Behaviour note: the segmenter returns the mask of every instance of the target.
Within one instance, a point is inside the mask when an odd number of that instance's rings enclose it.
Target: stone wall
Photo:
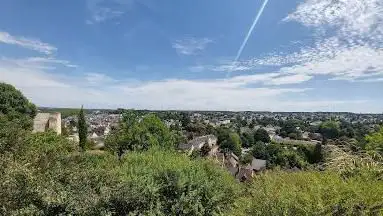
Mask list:
[[[40,132],[45,132],[50,129],[54,131],[58,134],[61,134],[61,113],[38,113],[35,118],[34,121],[33,133]]]

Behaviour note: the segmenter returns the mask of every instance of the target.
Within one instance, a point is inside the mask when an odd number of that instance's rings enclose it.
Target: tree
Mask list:
[[[182,112],[181,115],[181,123],[183,128],[185,128],[189,125],[191,121],[190,120],[189,114],[186,112]]]
[[[5,83],[0,83],[0,113],[7,114],[14,112],[16,112],[20,114],[27,115],[32,118],[34,118],[36,114],[37,110],[35,105],[28,100],[22,93],[13,86]]]
[[[250,148],[255,144],[254,135],[251,133],[246,132],[242,134],[241,133],[241,138],[242,146],[245,148]]]
[[[250,164],[251,163],[253,159],[253,155],[249,153],[246,154],[241,157],[241,163],[244,165]]]
[[[259,141],[257,142],[256,142],[252,149],[252,154],[255,158],[260,159],[267,160],[269,157],[268,153],[266,149],[266,145],[263,142]]]
[[[288,137],[289,135],[293,135],[294,137],[295,138],[300,139],[301,137],[301,132],[296,128],[302,125],[302,123],[297,120],[287,120],[282,122],[281,125],[280,133],[279,134],[283,137]]]
[[[37,111],[36,106],[27,99],[21,92],[11,85],[3,83],[0,83],[0,115],[4,115],[8,121],[13,121],[18,122],[19,126],[24,129],[28,130],[32,130],[33,126],[33,119],[35,116]]]
[[[265,143],[269,143],[271,141],[270,136],[269,136],[267,131],[265,129],[261,128],[257,130],[254,135],[254,141],[256,142],[260,141]]]
[[[107,137],[105,141],[105,145],[108,150],[116,153],[120,157],[127,151],[145,151],[155,146],[166,149],[174,149],[180,137],[168,128],[166,126],[157,116],[153,114],[144,115],[141,119],[132,112],[124,113],[123,118],[119,125],[118,129],[114,131]]]
[[[241,154],[241,146],[242,146],[240,137],[237,133],[233,132],[229,129],[224,127],[221,127],[217,129],[218,140],[218,144],[223,151],[227,153],[230,152],[232,152],[238,156],[242,155]]]
[[[82,106],[78,114],[78,129],[79,141],[79,145],[82,151],[84,151],[86,147],[87,133],[87,126],[84,113],[83,106]]]
[[[319,132],[321,133],[323,137],[327,139],[331,139],[338,138],[340,134],[340,127],[338,122],[332,121],[326,121],[321,124],[319,128]]]

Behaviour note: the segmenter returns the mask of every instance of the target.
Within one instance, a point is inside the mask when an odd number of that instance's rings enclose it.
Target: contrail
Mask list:
[[[264,0],[264,1],[252,25],[247,34],[247,35],[244,40],[239,50],[235,59],[234,64],[238,61],[249,39],[252,33],[255,28],[255,27],[261,16],[262,15],[265,8],[268,3],[269,0]]]

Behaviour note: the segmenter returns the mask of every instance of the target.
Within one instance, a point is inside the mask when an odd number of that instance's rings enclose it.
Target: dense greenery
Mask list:
[[[238,156],[241,156],[241,145],[242,145],[240,136],[236,133],[227,128],[219,128],[218,131],[218,144],[222,150],[226,153],[232,152]]]
[[[20,112],[16,119],[12,113],[0,114],[0,215],[240,215],[383,215],[382,195],[383,191],[383,161],[381,153],[383,128],[365,137],[366,145],[361,147],[365,152],[359,152],[346,140],[337,139],[324,145],[297,145],[291,146],[272,143],[255,137],[253,133],[242,134],[242,138],[234,130],[227,128],[219,128],[217,132],[219,145],[222,149],[240,154],[242,140],[253,140],[246,144],[253,150],[242,158],[242,162],[247,165],[253,157],[267,160],[270,169],[256,176],[250,183],[239,183],[222,167],[212,160],[203,158],[210,150],[206,144],[194,159],[176,151],[174,147],[179,141],[178,134],[171,130],[155,115],[146,113],[142,115],[125,111],[119,127],[113,130],[106,143],[108,151],[79,151],[79,146],[52,132],[38,133],[32,134],[28,128],[24,127],[23,121],[31,118],[30,112]],[[302,168],[297,172],[287,169],[294,167]],[[18,110],[11,103],[9,110]],[[337,145],[339,141],[348,145]]]
[[[114,156],[105,152],[100,154],[90,153],[77,153],[72,144],[52,133],[42,133],[26,138],[24,145],[25,150],[14,153],[13,157],[9,155],[1,155],[1,162],[0,189],[2,193],[0,200],[0,215],[125,215],[129,214],[160,215],[212,215],[226,212],[231,209],[239,187],[227,172],[206,161],[192,161],[187,157],[171,151],[163,151],[155,148],[143,153],[132,152],[120,161]]]
[[[383,214],[382,207],[383,181],[375,179],[366,179],[359,177],[350,178],[345,180],[335,173],[331,172],[322,172],[312,171],[292,173],[275,171],[264,175],[257,176],[249,186],[245,196],[237,202],[240,207],[232,214],[235,215],[308,215],[379,215]]]
[[[178,139],[177,135],[164,125],[162,121],[158,117],[153,114],[149,114],[142,117],[138,116],[133,112],[124,113],[123,118],[118,129],[114,131],[113,130],[111,135],[107,137],[105,144],[108,150],[115,153],[120,157],[127,151],[144,151],[149,149],[154,146],[159,147],[166,149],[174,149],[177,143],[176,142]]]
[[[24,129],[31,130],[32,128],[32,120],[35,116],[37,111],[36,106],[27,99],[21,92],[11,85],[0,82],[0,121],[11,121],[15,124],[19,124],[20,127]]]
[[[27,115],[32,118],[36,115],[36,106],[30,102],[29,101],[21,92],[11,85],[3,83],[0,83],[0,113],[7,115],[8,114],[19,113],[17,114]]]
[[[366,138],[367,144],[365,148],[370,151],[376,151],[380,153],[381,154],[383,154],[383,127],[381,127],[379,131],[376,132],[366,136]]]
[[[84,111],[82,106],[78,114],[78,129],[79,141],[79,145],[82,150],[85,150],[86,145],[87,141],[87,136],[88,132],[87,129],[87,124],[85,118],[85,116]]]

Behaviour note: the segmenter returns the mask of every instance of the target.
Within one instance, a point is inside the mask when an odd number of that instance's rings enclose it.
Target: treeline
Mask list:
[[[10,101],[6,106],[2,106],[0,110],[0,215],[382,215],[383,180],[381,152],[383,130],[369,135],[366,142],[373,146],[369,152],[362,153],[327,145],[323,159],[324,169],[320,171],[313,168],[298,172],[288,172],[275,168],[257,176],[251,182],[244,184],[239,183],[224,169],[213,161],[203,158],[193,159],[179,152],[175,148],[182,136],[175,130],[167,128],[156,115],[133,115],[129,112],[125,113],[119,127],[115,129],[107,140],[107,151],[82,151],[78,145],[52,132],[31,134],[31,124],[20,124],[27,119],[30,123],[35,113],[34,106],[16,89],[6,84],[0,84],[6,91],[0,91],[0,101]],[[231,130],[222,129],[219,142],[222,148],[241,142],[241,137]]]

